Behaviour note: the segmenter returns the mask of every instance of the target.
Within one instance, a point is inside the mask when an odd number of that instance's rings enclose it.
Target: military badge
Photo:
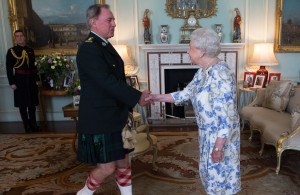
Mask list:
[[[103,44],[101,45],[106,46],[106,43],[104,42],[101,43]]]

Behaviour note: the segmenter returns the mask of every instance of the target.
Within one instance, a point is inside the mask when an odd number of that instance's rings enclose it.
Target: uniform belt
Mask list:
[[[37,71],[35,70],[15,70],[15,73],[20,74],[36,74]]]

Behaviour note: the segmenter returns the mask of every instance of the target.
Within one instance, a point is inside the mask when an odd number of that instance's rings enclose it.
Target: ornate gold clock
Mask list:
[[[201,27],[198,23],[197,19],[202,18],[208,18],[214,15],[216,15],[217,8],[216,7],[216,1],[218,0],[166,0],[166,13],[173,18],[179,18],[186,19],[186,22],[182,28],[181,26],[181,36],[180,43],[189,43],[190,41],[190,35],[192,31]]]
[[[190,36],[193,30],[194,30],[201,27],[198,23],[198,22],[194,15],[194,12],[189,12],[189,16],[184,25],[184,26],[181,27],[181,36],[180,43],[189,43],[190,41]]]

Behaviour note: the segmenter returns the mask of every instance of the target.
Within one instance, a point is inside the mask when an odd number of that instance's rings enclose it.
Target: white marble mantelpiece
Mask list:
[[[140,44],[139,46],[143,51],[148,52],[166,52],[187,51],[189,48],[189,44]],[[237,51],[241,49],[245,46],[245,43],[221,43],[221,50],[224,51]]]
[[[191,64],[189,56],[186,51],[189,49],[189,44],[141,44],[139,46],[141,50],[145,52],[148,71],[148,87],[150,91],[154,94],[165,94],[165,80],[164,75],[166,69],[182,69],[184,74],[184,69],[198,69],[200,66]],[[246,45],[243,43],[222,43],[221,46],[221,52],[218,57],[222,60],[226,62],[229,66],[235,73],[237,72],[238,52],[241,49]],[[150,111],[151,116],[150,119],[163,119],[163,115],[160,115],[163,111],[162,106],[163,108],[164,103],[157,103],[153,106],[151,106]]]

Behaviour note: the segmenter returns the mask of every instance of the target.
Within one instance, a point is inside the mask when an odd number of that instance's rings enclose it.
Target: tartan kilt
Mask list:
[[[78,152],[77,158],[79,162],[86,163],[106,163],[115,161],[120,160],[125,158],[125,155],[133,151],[135,149],[124,149],[123,147],[123,143],[122,139],[121,132],[115,132],[111,133],[107,133],[97,134],[96,135],[80,133],[78,135]]]

